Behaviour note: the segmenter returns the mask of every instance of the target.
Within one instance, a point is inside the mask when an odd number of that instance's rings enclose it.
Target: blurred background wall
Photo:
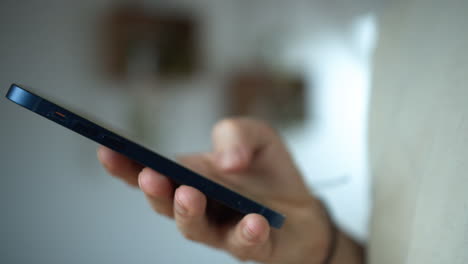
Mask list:
[[[32,87],[35,91],[96,119],[161,153],[172,156],[178,153],[206,150],[210,148],[210,131],[215,122],[232,111],[232,96],[243,83],[253,83],[262,86],[303,87],[283,108],[287,110],[301,104],[300,113],[288,113],[273,122],[286,139],[312,190],[328,202],[340,224],[358,239],[365,241],[369,206],[366,152],[366,116],[370,74],[370,60],[376,37],[376,2],[364,0],[350,2],[341,0],[289,1],[218,1],[214,0],[140,1],[85,0],[77,1],[3,1],[0,6],[0,94],[5,94],[11,82],[17,82]],[[95,154],[96,144],[20,108],[4,99],[0,99],[0,263],[238,263],[226,254],[184,240],[172,222],[153,213],[138,190],[132,189],[107,175],[97,162]],[[186,14],[194,24],[196,63],[187,70],[167,66],[169,70],[156,69],[152,58],[161,58],[153,49],[137,48],[126,62],[125,73],[112,74],[105,54],[117,44],[109,36],[109,17],[129,7],[135,8],[148,16]],[[266,101],[259,116],[279,116]],[[240,96],[236,104],[242,104],[246,99]],[[247,113],[256,116],[257,112],[248,108]],[[261,93],[254,98],[263,98]]]

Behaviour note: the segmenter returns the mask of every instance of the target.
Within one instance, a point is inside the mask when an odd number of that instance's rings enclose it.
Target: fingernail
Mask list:
[[[176,201],[175,204],[175,211],[180,215],[185,216],[187,214],[187,210],[177,198],[174,200]]]
[[[255,239],[255,237],[253,233],[247,225],[245,225],[244,229],[243,227],[243,232],[244,236],[247,240],[251,241]]]
[[[140,189],[144,191],[144,188],[146,188],[142,186],[147,185],[148,179],[147,180],[148,175],[146,175],[146,173],[142,170],[138,175],[137,181],[138,179],[138,185]]]

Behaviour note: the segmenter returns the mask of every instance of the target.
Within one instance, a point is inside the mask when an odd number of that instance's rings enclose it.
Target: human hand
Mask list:
[[[225,120],[217,124],[213,131],[213,151],[180,157],[180,163],[205,176],[288,216],[282,229],[271,229],[266,219],[259,214],[249,214],[236,221],[229,221],[219,216],[226,212],[221,208],[209,202],[204,194],[191,186],[178,186],[168,178],[148,168],[143,167],[121,155],[105,147],[99,147],[98,158],[111,174],[142,190],[155,211],[174,219],[181,233],[187,238],[216,248],[223,249],[242,260],[253,260],[265,263],[321,263],[326,257],[330,242],[330,223],[325,211],[318,200],[311,195],[306,187],[302,178],[280,137],[267,124],[249,119],[238,118]]]

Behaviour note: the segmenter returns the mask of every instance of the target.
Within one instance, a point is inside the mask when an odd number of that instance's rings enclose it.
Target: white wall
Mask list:
[[[209,57],[207,72],[190,83],[175,85],[187,87],[186,92],[146,93],[129,96],[124,87],[136,87],[154,84],[137,80],[123,84],[102,80],[97,73],[97,43],[99,14],[111,5],[111,1],[45,1],[3,1],[0,5],[0,94],[4,94],[11,82],[24,83],[74,109],[79,109],[114,127],[138,138],[160,152],[169,154],[208,149],[211,125],[220,117],[220,78],[216,76],[230,66],[240,64],[256,52],[256,35],[263,31],[269,37],[276,24],[284,26],[279,35],[285,34],[296,41],[284,43],[279,37],[278,49],[284,56],[284,63],[303,68],[310,78],[311,121],[300,129],[284,131],[300,166],[313,185],[330,200],[342,223],[357,236],[364,237],[367,202],[365,165],[365,103],[367,94],[369,50],[372,39],[359,38],[361,32],[372,31],[372,20],[354,23],[355,19],[370,12],[372,6],[364,1],[348,6],[338,2],[321,1],[309,2],[256,1],[250,8],[242,1],[180,1],[185,5],[205,15],[207,53]],[[0,100],[0,212],[0,263],[238,263],[234,259],[224,254],[184,240],[176,231],[173,223],[153,213],[140,193],[106,175],[95,159],[95,144],[38,117],[5,100]],[[143,102],[146,127],[150,133],[158,133],[159,141],[143,136],[131,127],[134,110]],[[344,174],[347,178],[344,184],[335,185]],[[241,35],[241,29],[251,29]],[[287,14],[278,18],[285,10]]]

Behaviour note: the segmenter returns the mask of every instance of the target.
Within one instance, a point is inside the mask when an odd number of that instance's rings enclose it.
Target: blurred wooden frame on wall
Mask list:
[[[175,79],[184,80],[198,73],[201,65],[200,60],[201,54],[199,45],[200,41],[199,28],[196,18],[189,12],[185,13],[156,9],[149,11],[140,6],[124,6],[113,9],[105,18],[104,37],[105,70],[112,79],[123,80],[131,78],[134,70],[132,62],[140,63],[138,56],[143,56],[145,61],[137,70],[137,77],[170,80]],[[229,115],[242,116],[248,116],[268,121],[277,127],[287,127],[302,123],[305,119],[305,84],[302,74],[286,74],[271,70],[271,65],[267,64],[260,67],[252,67],[248,70],[232,70],[227,76],[226,94],[224,112]],[[250,65],[257,65],[255,59]]]
[[[192,15],[182,13],[166,12],[162,10],[156,10],[148,11],[141,7],[135,6],[122,7],[114,8],[104,20],[104,52],[105,70],[113,79],[127,79],[129,72],[129,66],[140,49],[151,49],[145,54],[150,54],[154,58],[145,59],[150,61],[150,67],[155,77],[163,79],[182,78],[190,77],[199,68],[198,35],[198,29],[196,20]]]
[[[248,116],[267,121],[277,127],[285,128],[303,123],[306,116],[306,108],[305,82],[300,75],[276,73],[272,71],[265,71],[253,70],[251,71],[244,71],[233,74],[228,83],[227,103],[229,102],[228,109],[229,115],[242,116]]]

